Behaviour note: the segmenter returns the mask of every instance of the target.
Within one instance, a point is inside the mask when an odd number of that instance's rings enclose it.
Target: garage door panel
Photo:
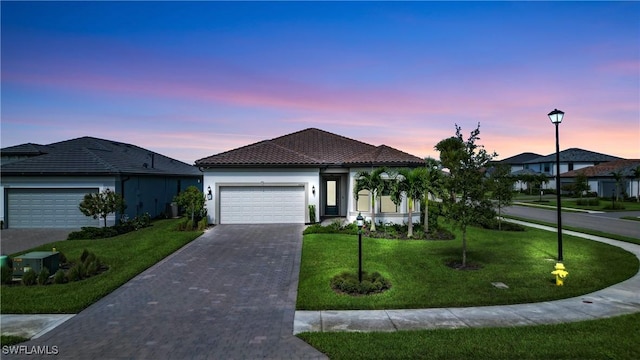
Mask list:
[[[220,187],[220,223],[225,224],[260,223],[305,223],[305,197],[304,186],[285,186],[243,187],[237,186],[235,187]]]
[[[8,189],[7,196],[8,218],[8,226],[14,228],[79,228],[83,226],[99,226],[99,221],[81,213],[78,207],[85,194],[92,192],[98,192],[98,188],[92,189]]]

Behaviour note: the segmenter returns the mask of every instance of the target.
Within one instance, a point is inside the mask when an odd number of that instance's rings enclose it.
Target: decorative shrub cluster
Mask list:
[[[179,222],[177,226],[177,230],[180,231],[191,231],[195,230],[200,231],[204,231],[208,226],[208,222],[206,217],[204,217],[195,223],[190,219],[186,218]]]
[[[147,227],[151,225],[151,219],[149,214],[145,212],[145,214],[129,219],[125,216],[122,217],[120,223],[114,226],[108,227],[82,227],[80,231],[73,232],[68,235],[68,240],[93,239],[99,239],[112,237],[141,229],[142,228]]]
[[[604,208],[606,210],[624,210],[625,208],[625,206],[620,202],[618,201],[613,204],[606,205]]]
[[[586,206],[599,206],[600,204],[600,200],[597,198],[581,198],[583,199],[578,199],[576,202],[577,205]]]
[[[403,225],[390,223],[385,224],[379,221],[375,232],[370,231],[370,227],[367,223],[363,226],[362,233],[365,237],[389,239],[407,239],[407,225]],[[315,224],[308,226],[302,234],[327,233],[358,235],[358,229],[355,223],[342,225],[338,220],[326,226]],[[455,235],[446,229],[438,227],[434,228],[429,227],[431,231],[426,235],[420,223],[414,223],[414,233],[412,239],[437,240],[450,240],[455,238]]]
[[[391,288],[391,283],[378,272],[374,272],[370,274],[363,272],[362,277],[362,282],[359,282],[358,275],[357,273],[344,272],[331,279],[331,287],[336,291],[352,295],[368,295],[382,292]]]
[[[61,284],[73,281],[79,281],[98,274],[107,268],[94,253],[90,252],[85,249],[82,253],[78,262],[74,263],[67,263],[66,257],[60,251],[59,260],[61,265],[59,270],[51,278],[49,270],[45,267],[38,274],[34,271],[29,271],[23,274],[21,281],[24,286],[55,284]],[[2,268],[2,283],[11,284],[12,270],[9,268]]]

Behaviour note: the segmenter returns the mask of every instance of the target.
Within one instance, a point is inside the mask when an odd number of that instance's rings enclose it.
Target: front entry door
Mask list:
[[[326,181],[325,186],[326,190],[325,192],[326,196],[325,201],[325,215],[332,216],[336,216],[339,214],[338,203],[338,195],[339,191],[338,187],[339,181],[331,179]]]

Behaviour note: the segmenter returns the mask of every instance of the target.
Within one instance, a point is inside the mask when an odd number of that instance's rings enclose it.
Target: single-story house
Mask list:
[[[589,192],[596,192],[599,197],[611,197],[616,195],[616,181],[612,173],[619,173],[621,176],[621,184],[619,184],[617,190],[620,196],[624,194],[630,197],[634,197],[638,196],[638,183],[639,179],[634,175],[634,171],[640,167],[640,159],[621,159],[571,171],[561,174],[561,178],[563,182],[575,182],[575,178],[581,173],[585,175],[590,188]]]
[[[99,192],[109,189],[123,196],[127,206],[123,214],[114,214],[107,218],[107,225],[113,225],[120,215],[126,215],[131,218],[146,213],[153,217],[166,213],[175,195],[192,184],[202,190],[202,174],[196,167],[134,145],[91,137],[82,137],[47,145],[25,144],[3,148],[0,153],[2,159],[0,185],[0,216],[5,227],[16,228],[79,228],[83,226],[102,226],[101,222],[81,213],[78,207],[85,194]]]
[[[196,164],[204,173],[203,186],[207,199],[206,203],[210,223],[219,224],[250,223],[308,223],[328,217],[343,217],[353,222],[360,212],[365,218],[370,219],[372,210],[368,191],[361,192],[356,202],[353,191],[358,171],[369,171],[382,166],[393,168],[425,166],[423,159],[385,145],[376,146],[314,128],[310,128],[269,140],[262,141],[232,150],[197,160]],[[402,223],[408,221],[406,199],[398,206],[392,203],[388,194],[382,194],[376,204],[376,221]],[[310,218],[309,206],[315,208],[315,219]],[[412,221],[418,221],[418,210]]]

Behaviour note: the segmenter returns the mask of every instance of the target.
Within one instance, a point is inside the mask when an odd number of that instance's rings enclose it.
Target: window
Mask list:
[[[391,200],[391,195],[390,197],[389,191],[384,191],[380,197],[380,212],[383,213],[396,213],[398,212],[398,208],[396,204]]]
[[[545,163],[544,166],[544,172],[549,173],[550,171],[550,165],[549,163]]]
[[[573,162],[569,162],[568,165],[568,171],[570,171],[574,170],[574,164]]]
[[[358,200],[356,206],[356,210],[359,211],[366,211],[366,212],[370,211],[370,195],[368,190],[361,190],[358,194]]]

